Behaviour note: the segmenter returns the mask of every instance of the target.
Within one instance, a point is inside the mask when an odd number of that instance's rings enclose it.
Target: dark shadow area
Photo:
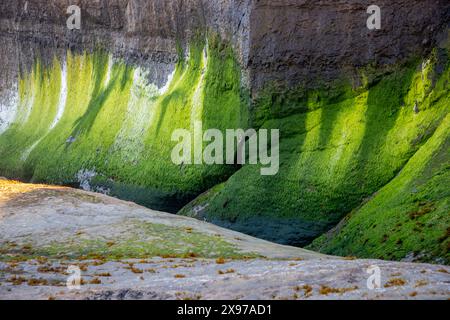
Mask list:
[[[175,101],[174,104],[177,105],[184,106],[186,103],[183,93],[178,89],[176,89],[162,99],[160,105],[160,112],[156,128],[156,134],[159,134],[160,131],[165,119],[167,111],[170,106],[171,102]]]
[[[91,129],[94,123],[96,118],[108,97],[113,90],[117,79],[113,79],[108,85],[106,89],[93,96],[88,105],[86,112],[79,118],[75,121],[73,130],[71,134],[72,137],[76,137],[83,133],[88,133]]]
[[[75,121],[74,127],[71,136],[76,137],[83,133],[88,133],[91,129],[101,109],[118,82],[120,85],[120,90],[123,90],[130,79],[132,72],[131,67],[125,66],[125,71],[121,75],[119,70],[113,68],[111,72],[111,79],[106,88],[102,88],[104,78],[99,76],[104,74],[108,65],[107,61],[108,57],[104,55],[97,55],[94,59],[93,81],[95,85],[91,95],[91,99],[85,112],[80,118]]]

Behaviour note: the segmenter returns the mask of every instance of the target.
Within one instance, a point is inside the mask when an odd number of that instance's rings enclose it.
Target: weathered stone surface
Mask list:
[[[450,296],[449,266],[331,257],[296,248],[279,245],[257,239],[193,219],[154,211],[99,194],[59,187],[14,183],[3,180],[0,184],[0,248],[2,255],[0,262],[0,299],[196,299],[446,299]],[[102,256],[104,252],[98,251],[99,258],[91,260],[57,259],[53,256],[42,256],[24,261],[7,258],[24,250],[38,250],[48,245],[67,244],[76,242],[77,237],[86,243],[91,239],[106,241],[113,247],[121,241],[124,236],[130,236],[143,242],[148,241],[149,235],[133,227],[131,223],[138,224],[154,223],[174,227],[182,227],[189,231],[213,235],[234,244],[245,252],[254,252],[267,257],[262,259],[226,259],[222,261],[197,257],[176,258],[148,257],[141,259],[108,260]],[[80,266],[83,284],[79,290],[69,290],[66,286],[69,266]],[[366,284],[371,274],[366,271],[372,266],[379,266],[381,288],[371,290]],[[166,241],[170,234],[161,234],[162,239]],[[80,252],[86,252],[87,247],[82,247]]]
[[[82,10],[82,29],[70,31],[66,26],[68,1],[62,0],[45,1],[41,0],[6,0],[0,3],[0,37],[3,44],[0,54],[3,78],[0,88],[4,88],[14,82],[18,65],[27,68],[38,53],[45,60],[51,60],[54,54],[62,54],[65,49],[88,50],[101,46],[115,54],[145,66],[151,70],[152,83],[164,84],[177,58],[177,42],[184,47],[197,32],[209,30],[219,33],[223,38],[231,40],[239,56],[247,83],[255,92],[270,81],[277,81],[287,85],[313,85],[317,80],[328,81],[336,79],[344,73],[352,73],[354,68],[369,64],[380,65],[393,64],[416,55],[423,55],[434,46],[448,26],[450,19],[450,4],[444,0],[382,0],[377,2],[381,9],[382,19],[382,30],[371,31],[366,28],[368,0],[315,1],[311,0],[169,0],[144,0],[74,1],[69,4],[78,4]]]
[[[218,264],[213,260],[165,259],[155,258],[142,261],[137,260],[109,262],[100,265],[94,261],[83,261],[87,269],[81,273],[84,283],[79,290],[70,290],[65,286],[67,279],[65,272],[69,265],[79,263],[75,261],[66,261],[41,263],[34,261],[17,263],[13,269],[9,264],[0,262],[0,270],[4,275],[0,277],[0,299],[62,299],[123,300],[177,300],[181,299],[222,300],[267,300],[271,299],[292,300],[364,300],[373,299],[444,300],[450,297],[448,278],[449,268],[424,264],[404,263],[375,260],[322,260],[318,259],[305,261],[279,260],[236,260]],[[367,271],[370,267],[377,265],[381,272],[381,288],[368,289],[367,282],[370,275]],[[19,280],[26,279],[22,284],[11,284],[14,274]],[[137,274],[130,270],[130,263],[135,269],[143,271]],[[29,285],[30,278],[32,283],[44,280],[43,284]]]

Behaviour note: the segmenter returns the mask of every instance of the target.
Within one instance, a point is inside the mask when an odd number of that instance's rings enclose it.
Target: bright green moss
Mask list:
[[[15,122],[2,136],[0,142],[0,165],[3,174],[12,177],[27,177],[27,173],[24,169],[23,164],[35,147],[37,142],[41,140],[47,133],[56,115],[56,111],[59,100],[59,93],[61,85],[61,71],[60,64],[55,60],[49,68],[44,68],[39,60],[29,75],[23,75],[19,81],[19,95],[20,99],[18,107],[17,117]]]
[[[68,53],[65,64],[67,92],[63,117],[52,127],[60,100],[62,68],[56,60],[51,69],[37,62],[30,75],[25,75],[20,84],[21,103],[15,124],[4,134],[0,136],[0,153],[4,155],[0,161],[0,174],[10,177],[60,184],[79,185],[79,173],[89,171],[96,176],[90,181],[91,186],[109,189],[111,194],[158,209],[176,211],[195,196],[227,178],[236,170],[232,167],[203,165],[179,167],[171,162],[171,152],[176,143],[170,140],[174,129],[188,129],[192,132],[194,121],[204,121],[204,127],[233,128],[245,127],[248,121],[247,106],[240,80],[240,69],[231,48],[217,37],[212,37],[208,44],[199,37],[191,45],[188,59],[180,59],[166,93],[160,93],[155,86],[147,83],[144,71],[112,59],[104,52],[98,51],[92,54],[75,55]],[[28,120],[27,112],[28,101],[33,101],[33,110]],[[26,157],[22,156],[27,149],[29,153]]]
[[[343,225],[313,242],[310,248],[323,252],[344,255],[356,255],[362,257],[373,257],[385,259],[401,259],[409,256],[420,261],[446,263],[450,263],[449,248],[450,240],[449,236],[450,220],[450,193],[448,187],[450,180],[448,156],[450,149],[450,139],[448,134],[450,127],[450,119],[448,115],[433,136],[411,159],[402,171],[400,175],[382,189],[366,204],[351,214]]]
[[[450,139],[450,119],[449,114],[450,98],[448,94],[448,84],[450,73],[448,63],[445,71],[435,83],[421,79],[434,79],[429,74],[430,70],[425,70],[425,78],[416,75],[407,96],[408,103],[419,103],[419,113],[409,117],[405,111],[401,116],[403,127],[392,134],[404,136],[416,126],[423,128],[417,134],[415,139],[408,141],[410,146],[420,146],[408,161],[400,173],[365,204],[350,214],[338,228],[314,241],[310,248],[333,254],[390,259],[401,259],[407,257],[420,261],[446,263],[450,263],[449,247],[450,243],[449,233],[450,227],[450,193],[449,189],[450,179],[449,169]],[[434,114],[425,121],[419,120],[424,113]],[[399,144],[394,152],[399,153],[407,148]],[[440,109],[443,113],[436,113]]]
[[[448,64],[443,74],[436,72],[438,60],[432,57],[423,70],[415,65],[402,68],[385,76],[367,88],[353,91],[344,90],[339,94],[330,94],[330,99],[313,99],[304,97],[326,97],[326,93],[298,93],[303,98],[287,102],[273,103],[271,113],[261,127],[280,129],[280,173],[274,177],[264,177],[259,174],[259,167],[245,166],[230,178],[219,192],[213,192],[210,197],[202,197],[202,201],[196,200],[195,206],[204,208],[201,212],[201,217],[224,226],[282,243],[305,245],[335,225],[349,212],[397,176],[410,159],[425,144],[448,113],[448,87]],[[195,216],[191,205],[183,210],[183,214]],[[263,99],[263,106],[256,106],[256,110],[267,110],[268,103]],[[445,56],[444,65],[449,61]]]

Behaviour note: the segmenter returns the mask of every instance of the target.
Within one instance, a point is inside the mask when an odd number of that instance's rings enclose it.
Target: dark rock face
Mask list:
[[[450,21],[450,2],[443,0],[383,0],[379,1],[357,0],[321,0],[262,0],[256,1],[251,20],[251,50],[249,66],[252,71],[251,83],[254,88],[260,88],[269,80],[277,80],[290,85],[305,84],[311,81],[336,79],[344,72],[350,72],[356,67],[361,67],[371,63],[377,66],[396,63],[414,56],[420,56],[436,44],[440,31],[446,30]],[[369,16],[365,10],[374,3],[381,8],[381,30],[369,30],[365,24]]]
[[[374,70],[400,63],[414,57],[423,57],[447,35],[450,19],[450,2],[446,0],[379,0],[375,2],[381,9],[381,30],[369,30],[366,25],[368,17],[367,8],[374,3],[370,0],[96,0],[1,0],[0,5],[0,71],[0,133],[10,119],[17,100],[17,83],[19,71],[30,69],[37,56],[47,64],[57,55],[63,60],[67,50],[78,52],[101,48],[131,64],[143,67],[148,73],[148,80],[160,88],[165,84],[181,53],[186,54],[190,43],[198,36],[204,36],[209,32],[217,34],[233,46],[241,67],[243,83],[255,98],[266,85],[276,82],[281,88],[301,86],[308,88],[315,87],[341,79],[357,77],[358,69],[370,65]],[[235,229],[274,240],[284,237],[284,243],[303,245],[331,226],[326,223],[311,224],[300,220],[259,219],[238,220],[234,225]],[[81,30],[69,30],[66,25],[68,6],[74,4],[81,7]],[[264,120],[299,112],[296,104],[292,109],[281,102],[275,117],[271,112]],[[215,220],[216,223],[232,227],[227,221]],[[421,109],[418,104],[413,110],[419,114]],[[68,143],[73,142],[73,137],[68,135]],[[270,100],[270,110],[274,103]]]
[[[44,60],[51,60],[55,54],[61,54],[67,49],[79,51],[84,50],[91,50],[98,47],[105,48],[112,53],[125,59],[145,66],[153,71],[151,81],[157,84],[165,83],[167,76],[173,69],[173,65],[178,58],[177,49],[179,43],[185,50],[191,38],[199,31],[209,28],[219,33],[223,37],[232,40],[239,52],[244,52],[248,46],[240,43],[240,39],[249,33],[245,20],[250,8],[248,0],[237,1],[231,0],[210,1],[194,0],[185,1],[179,0],[135,0],[95,1],[85,0],[75,1],[55,0],[51,1],[41,0],[4,0],[0,5],[0,35],[2,41],[19,48],[23,60],[33,59],[37,51]],[[69,16],[66,12],[70,4],[77,4],[81,9],[81,30],[69,30],[66,26],[66,21]],[[18,57],[9,51],[7,56]],[[2,60],[7,58],[2,54]]]
[[[322,234],[324,230],[328,230],[335,224],[328,224],[324,222],[318,221],[313,222],[296,218],[294,219],[258,216],[256,217],[242,218],[232,222],[227,220],[212,218],[210,222],[216,225],[273,242],[281,244],[294,246],[303,247],[311,243],[312,240],[316,238],[318,234]]]
[[[439,36],[447,27],[450,20],[450,3],[445,0],[381,0],[376,3],[381,9],[381,30],[370,30],[366,27],[367,7],[373,3],[367,0],[207,0],[108,0],[98,1],[80,0],[76,1],[58,0],[3,0],[0,4],[0,35],[2,44],[1,57],[3,72],[2,89],[16,77],[14,72],[19,65],[27,67],[38,51],[44,60],[52,59],[54,54],[61,54],[68,48],[75,50],[92,49],[100,45],[115,54],[143,65],[152,70],[152,82],[163,84],[172,69],[177,57],[177,42],[185,48],[189,41],[199,30],[212,30],[233,43],[244,71],[245,81],[254,93],[268,82],[275,81],[291,86],[301,84],[311,85],[317,81],[327,81],[337,79],[343,73],[351,73],[354,68],[372,63],[376,65],[392,64],[415,55],[421,55],[435,44]],[[82,12],[82,30],[72,32],[66,27],[67,7],[71,4],[80,5]]]

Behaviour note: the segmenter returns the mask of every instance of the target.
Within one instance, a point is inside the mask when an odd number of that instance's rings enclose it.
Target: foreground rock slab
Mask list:
[[[205,222],[155,211],[102,195],[61,187],[25,184],[0,179],[0,299],[446,299],[450,298],[450,268],[447,266],[332,257],[297,248],[278,245],[214,226]],[[369,289],[366,283],[371,275],[367,271],[372,265],[380,269],[381,288]],[[71,289],[66,285],[71,275],[69,267],[79,268],[81,279],[80,289]]]
[[[80,264],[76,262],[58,262],[41,265],[35,261],[17,264],[12,269],[7,263],[0,264],[1,275],[0,299],[190,299],[315,299],[448,299],[450,295],[449,268],[430,265],[369,260],[325,260],[317,259],[301,261],[282,261],[257,259],[248,261],[229,261],[219,265],[215,260],[171,259],[156,258],[146,261],[131,261],[109,262],[99,265],[94,261],[83,262],[82,284],[79,290],[69,290],[66,286],[67,276],[64,272],[70,263]],[[372,290],[367,289],[367,268],[375,264],[380,267],[382,284],[381,288]]]

